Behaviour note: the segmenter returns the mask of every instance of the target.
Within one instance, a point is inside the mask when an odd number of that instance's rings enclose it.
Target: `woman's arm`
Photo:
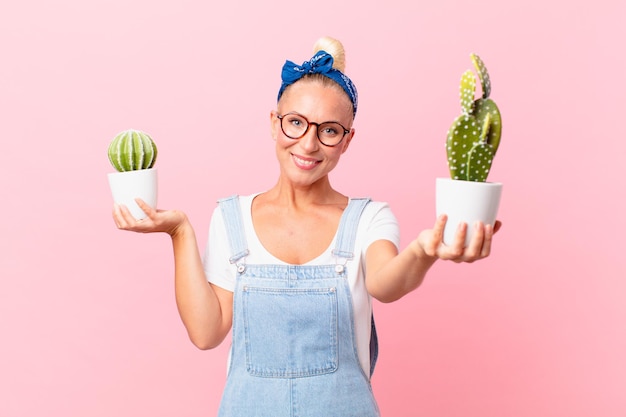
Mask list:
[[[468,247],[464,248],[467,225],[461,224],[458,229],[453,243],[448,246],[443,243],[443,232],[447,219],[445,215],[438,218],[433,228],[425,230],[400,253],[392,242],[384,240],[373,242],[369,247],[366,254],[366,285],[369,293],[375,298],[382,302],[391,302],[399,299],[420,286],[430,268],[438,259],[449,260],[456,262],[472,262],[489,256],[493,234],[500,228],[501,223],[497,221],[494,227],[480,223],[475,224],[475,233]]]
[[[138,199],[137,204],[146,212],[147,217],[139,221],[135,220],[125,206],[115,206],[113,216],[116,224],[119,229],[144,233],[161,232],[168,233],[171,237],[173,246],[175,265],[175,285],[176,301],[179,313],[192,342],[200,349],[210,349],[219,345],[227,335],[232,325],[232,292],[223,289],[207,282],[198,248],[194,230],[186,215],[179,211],[172,210],[168,211],[155,210]]]

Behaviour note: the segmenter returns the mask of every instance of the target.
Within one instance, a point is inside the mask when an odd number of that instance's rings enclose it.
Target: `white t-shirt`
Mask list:
[[[371,333],[371,318],[372,310],[371,297],[365,288],[365,255],[370,244],[378,240],[389,240],[398,247],[400,240],[398,223],[387,203],[371,201],[365,208],[359,223],[355,242],[354,253],[359,255],[348,261],[348,281],[353,302],[355,334],[359,359],[365,374],[369,376],[370,367],[369,344]],[[209,282],[230,291],[234,291],[236,282],[236,266],[228,262],[231,254],[221,210],[218,206],[213,213],[210,225],[209,236],[204,257],[204,269]],[[239,197],[242,213],[242,219],[250,254],[244,259],[247,264],[274,264],[285,265],[286,263],[275,257],[264,248],[254,230],[251,213],[252,201],[257,194]],[[337,236],[335,235],[331,244],[322,255],[305,264],[307,265],[331,265],[336,263],[332,253]]]

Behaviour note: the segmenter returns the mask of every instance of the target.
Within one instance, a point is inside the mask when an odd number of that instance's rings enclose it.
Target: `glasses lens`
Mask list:
[[[322,123],[318,128],[318,136],[321,142],[328,146],[332,146],[336,145],[343,139],[344,133],[344,128],[340,124],[333,122],[328,122],[326,123]]]
[[[306,132],[308,128],[308,122],[302,116],[295,114],[287,114],[283,116],[281,122],[281,126],[283,131],[285,135],[293,139],[297,139],[303,136]]]

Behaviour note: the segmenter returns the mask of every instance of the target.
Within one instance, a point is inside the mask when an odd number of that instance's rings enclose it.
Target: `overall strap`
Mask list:
[[[220,206],[228,237],[231,253],[229,260],[232,265],[240,259],[248,255],[249,251],[247,245],[242,218],[241,209],[238,195],[234,195],[226,198],[218,200],[219,206]]]
[[[355,199],[351,199],[342,217],[340,222],[336,247],[332,252],[335,256],[343,258],[347,260],[354,258],[354,247],[358,225],[362,213],[365,207],[371,200],[370,198],[359,198]],[[373,312],[371,318],[371,330],[369,347],[370,361],[370,379],[372,376],[377,362],[379,347],[377,334]]]
[[[362,213],[366,205],[370,202],[370,198],[357,198],[350,200],[341,218],[338,230],[338,235],[335,248],[333,249],[332,254],[338,257],[348,259],[352,259],[354,256],[354,247],[358,225]]]

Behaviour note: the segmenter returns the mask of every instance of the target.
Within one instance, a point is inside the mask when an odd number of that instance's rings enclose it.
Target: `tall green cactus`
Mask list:
[[[155,143],[147,133],[131,129],[119,133],[111,142],[108,149],[108,156],[111,163],[117,171],[122,172],[135,170],[148,169],[154,166],[157,156],[157,149]]]
[[[492,163],[500,142],[502,128],[500,111],[494,101],[489,98],[491,91],[491,84],[488,72],[482,60],[476,54],[471,54],[471,59],[478,74],[482,89],[482,97],[475,100],[476,80],[473,72],[469,69],[461,76],[460,91],[460,98],[462,114],[456,118],[447,134],[446,146],[450,175],[452,179],[485,182],[491,168]]]

